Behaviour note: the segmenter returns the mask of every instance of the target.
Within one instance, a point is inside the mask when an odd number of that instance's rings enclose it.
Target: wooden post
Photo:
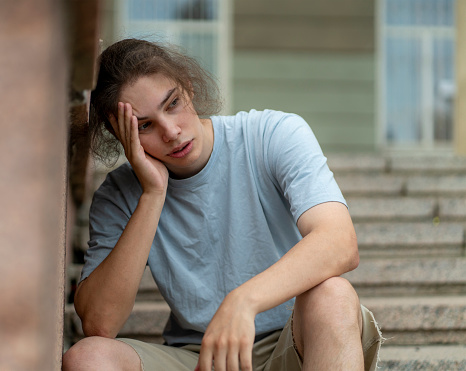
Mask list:
[[[459,155],[466,155],[466,0],[457,0],[456,3],[456,90],[454,120],[455,125],[454,136],[454,145],[455,153]]]
[[[16,0],[0,2],[0,109],[2,113],[0,143],[0,209],[2,213],[0,227],[0,369],[4,371],[43,370],[60,370],[62,354],[63,312],[66,201],[66,165],[68,78],[67,35],[64,2],[59,0]]]

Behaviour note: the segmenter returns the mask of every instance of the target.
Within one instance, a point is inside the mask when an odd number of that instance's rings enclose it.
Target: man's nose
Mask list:
[[[163,141],[169,143],[167,142],[173,141],[177,139],[181,131],[180,127],[176,124],[174,123],[165,123],[163,126],[163,130],[162,137]]]

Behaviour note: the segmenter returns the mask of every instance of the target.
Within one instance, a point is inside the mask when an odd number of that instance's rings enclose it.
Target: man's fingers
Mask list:
[[[210,349],[203,346],[201,349],[199,357],[198,364],[196,368],[196,371],[211,371],[212,369],[212,364],[213,354]]]
[[[139,139],[138,126],[137,118],[133,115],[131,106],[129,103],[125,103],[119,102],[118,105],[118,119],[112,114],[109,115],[109,120],[114,130],[116,135],[124,147],[126,156],[131,158],[131,154],[135,151],[139,151],[140,143]]]
[[[124,106],[124,129],[126,141],[126,145],[130,145],[131,139],[131,124],[133,116],[132,112],[132,108],[130,104],[126,103]]]
[[[239,371],[239,356],[238,349],[232,348],[228,350],[227,361],[227,371]]]
[[[214,353],[214,363],[215,371],[226,371],[226,365],[227,349],[228,351],[226,344],[221,343],[217,345],[217,346]]]
[[[240,345],[240,351],[239,358],[241,367],[241,371],[252,371],[252,346],[253,346],[250,342],[245,340],[245,341],[241,342]]]
[[[124,103],[120,102],[118,104],[118,121],[117,121],[120,140],[120,141],[124,140],[125,131],[124,128],[124,121],[125,107]],[[122,144],[124,144],[123,141]]]
[[[131,119],[130,126],[130,142],[134,151],[139,151],[140,147],[140,142],[139,138],[138,125],[137,118],[133,115]]]

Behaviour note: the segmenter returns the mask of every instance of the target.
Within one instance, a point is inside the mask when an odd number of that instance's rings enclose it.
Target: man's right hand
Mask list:
[[[128,103],[118,102],[118,120],[111,113],[109,120],[114,130],[117,137],[122,144],[125,152],[125,155],[131,165],[137,176],[145,193],[150,193],[155,192],[165,195],[168,182],[168,171],[166,167],[162,162],[146,153],[139,140],[138,123],[136,116],[133,114],[131,105]]]

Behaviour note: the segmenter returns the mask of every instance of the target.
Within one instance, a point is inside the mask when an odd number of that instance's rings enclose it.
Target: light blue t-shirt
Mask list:
[[[332,201],[346,203],[327,165],[319,145],[308,124],[300,116],[269,110],[261,112],[253,110],[230,116],[213,116],[214,142],[213,151],[207,165],[197,174],[187,179],[177,180],[170,178],[165,202],[148,260],[148,264],[161,293],[170,306],[172,313],[163,335],[168,344],[185,343],[200,343],[207,326],[224,298],[229,292],[272,265],[301,239],[296,223],[301,214],[317,204]],[[90,240],[81,279],[86,278],[110,252],[116,243],[137,205],[142,189],[130,165],[126,163],[110,174],[94,196],[90,214]],[[293,300],[256,316],[256,336],[283,328],[291,313]]]

